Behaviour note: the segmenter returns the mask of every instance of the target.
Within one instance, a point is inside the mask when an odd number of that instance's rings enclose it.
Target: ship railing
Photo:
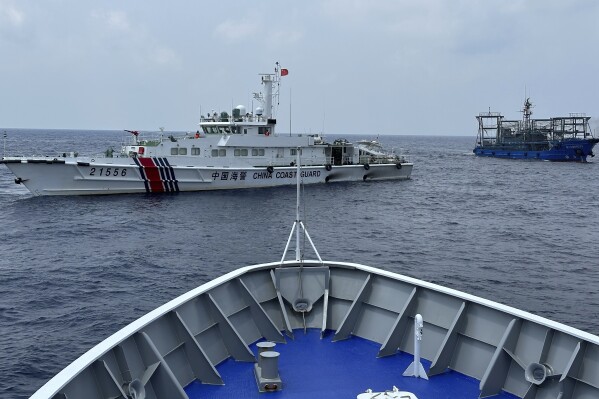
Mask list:
[[[547,140],[541,141],[519,141],[505,140],[507,141],[502,141],[502,142],[489,145],[490,146],[497,148],[506,147],[525,146],[533,145],[543,145],[547,144]]]
[[[63,157],[63,153],[56,153],[55,155],[39,154],[32,154],[34,155],[28,154],[29,155],[21,154],[14,154],[10,155],[6,154],[0,157],[1,160],[9,160],[13,161],[15,160],[26,161],[33,160],[46,161],[50,162],[59,159],[67,157]],[[64,153],[68,156],[72,153]]]
[[[116,150],[109,149],[102,153],[82,154],[74,153],[76,154],[70,153],[60,153],[58,156],[63,158],[74,157],[82,159],[87,159],[94,160],[104,158],[130,158],[130,155]]]
[[[372,155],[363,155],[359,157],[359,164],[394,164],[398,162],[404,163],[410,162],[407,156],[401,155],[392,154],[378,155],[370,154]]]
[[[254,115],[250,113],[239,117],[226,114],[211,115],[205,116],[202,115],[200,119],[200,123],[221,122],[263,122],[268,120],[264,115]]]
[[[140,146],[154,147],[159,145],[165,141],[170,141],[175,142],[182,140],[196,138],[196,132],[173,132],[162,131],[158,132],[139,132],[138,137],[129,133],[123,138],[121,145],[122,147],[131,146]],[[203,132],[197,131],[204,136]]]
[[[302,166],[320,166],[328,164],[334,165],[332,157],[325,157],[319,156],[321,157],[305,157],[307,158],[302,157],[301,160]],[[282,157],[278,157],[272,160],[272,164],[278,166],[282,163],[286,163],[288,161],[288,166],[295,166],[295,158],[293,159],[286,157],[286,159],[282,159]]]
[[[310,167],[314,166],[333,165],[375,164],[397,164],[398,162],[405,163],[411,163],[410,157],[403,155],[389,155],[367,156],[366,155],[359,157],[358,161],[352,156],[345,156],[340,159],[341,163],[336,163],[334,157],[324,157],[302,158],[302,166],[306,166]],[[295,160],[288,157],[283,158],[281,157],[272,157],[270,164],[274,166],[295,166]]]
[[[92,153],[90,154],[86,153],[82,153],[71,151],[64,151],[62,152],[54,152],[53,155],[44,154],[22,155],[7,155],[2,158],[9,159],[34,160],[46,160],[50,161],[60,159],[75,158],[86,159],[109,158],[127,158],[128,156],[115,151],[111,157],[105,153]]]

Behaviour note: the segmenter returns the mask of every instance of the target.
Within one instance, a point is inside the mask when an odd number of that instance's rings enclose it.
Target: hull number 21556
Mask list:
[[[113,177],[120,176],[126,176],[127,172],[127,168],[101,168],[91,167],[89,175],[92,176],[115,176]]]

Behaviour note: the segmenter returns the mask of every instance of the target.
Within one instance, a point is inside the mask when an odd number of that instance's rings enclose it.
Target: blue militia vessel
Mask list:
[[[593,147],[599,142],[599,138],[594,138],[589,125],[590,117],[579,113],[571,113],[566,117],[555,117],[547,119],[532,119],[532,103],[527,98],[522,111],[523,115],[522,120],[504,120],[504,116],[497,112],[488,112],[480,113],[477,117],[479,126],[474,154],[481,156],[516,159],[535,159],[553,161],[563,161],[586,162],[588,156],[594,157]]]

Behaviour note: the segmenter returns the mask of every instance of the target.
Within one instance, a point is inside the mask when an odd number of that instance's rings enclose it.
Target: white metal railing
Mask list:
[[[371,164],[387,164],[401,162],[409,162],[406,156],[400,155],[362,155],[359,159],[359,163],[364,164],[366,163]]]

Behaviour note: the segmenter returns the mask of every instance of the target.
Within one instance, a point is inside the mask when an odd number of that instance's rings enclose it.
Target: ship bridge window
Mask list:
[[[213,149],[211,152],[212,157],[225,157],[226,155],[226,149]]]
[[[172,147],[174,148],[171,148],[171,155],[178,155],[178,149],[176,147]]]
[[[290,155],[297,155],[297,149],[290,149]],[[300,148],[300,155],[302,154],[302,150]]]
[[[265,154],[265,150],[262,148],[256,149],[258,148],[253,148],[252,151],[252,156],[264,156]]]
[[[196,156],[201,155],[201,149],[199,148],[194,147],[192,148],[191,149],[191,155],[195,155]]]
[[[187,149],[186,147],[182,147],[178,149],[178,155],[187,155]]]
[[[235,149],[234,152],[234,156],[248,156],[248,150],[246,149]]]

